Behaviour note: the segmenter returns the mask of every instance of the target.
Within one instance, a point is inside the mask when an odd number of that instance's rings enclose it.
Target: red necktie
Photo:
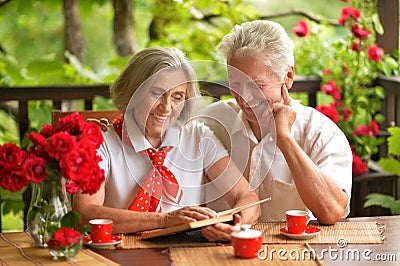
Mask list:
[[[149,157],[153,166],[140,191],[129,207],[128,210],[147,212],[161,212],[162,210],[160,200],[162,196],[169,202],[179,204],[183,194],[183,192],[172,172],[163,164],[166,157],[166,153],[170,151],[173,147],[164,147],[157,151],[152,147],[141,153]],[[121,115],[113,121],[114,128],[122,140],[122,132],[123,116]]]
[[[182,197],[182,191],[175,177],[169,169],[164,165],[164,161],[167,152],[171,150],[172,147],[166,147],[157,151],[152,148],[147,149],[145,153],[149,156],[153,166],[141,189],[136,197],[129,207],[129,210],[148,212],[161,212],[162,210],[160,201],[162,194],[167,201],[179,204]]]

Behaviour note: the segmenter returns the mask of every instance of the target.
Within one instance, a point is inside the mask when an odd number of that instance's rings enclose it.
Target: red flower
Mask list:
[[[96,151],[92,146],[88,146],[87,143],[82,143],[82,145],[72,150],[63,157],[60,162],[60,166],[63,172],[63,176],[67,177],[70,181],[68,182],[66,187],[68,192],[72,194],[76,193],[79,187],[83,193],[89,194],[93,194],[99,190],[100,186],[105,180],[104,171],[98,167],[98,162],[101,161],[101,156],[96,155]],[[84,176],[86,178],[81,178]]]
[[[40,130],[40,135],[41,135],[45,138],[47,138],[51,136],[55,133],[55,129],[52,125],[46,124],[44,126],[43,124],[41,131]]]
[[[95,145],[96,149],[98,149],[103,141],[103,137],[102,132],[98,130],[98,126],[96,123],[92,122],[87,122],[83,123],[79,123],[78,126],[78,131],[80,135],[77,140],[81,140],[85,139],[89,140]]]
[[[2,145],[4,146],[0,146],[0,166],[3,164],[10,163],[17,164],[15,165],[20,165],[25,159],[27,155],[25,151],[21,149],[16,145],[12,143],[11,143],[6,144]]]
[[[323,74],[326,75],[327,75],[331,74],[331,70],[327,68],[323,70]]]
[[[354,132],[352,133],[356,136],[371,136],[376,137],[379,133],[379,126],[375,121],[371,121],[369,126],[363,125],[358,126]]]
[[[52,235],[51,239],[47,242],[48,246],[55,249],[56,250],[63,247],[67,247],[73,244],[77,244],[80,240],[82,235],[81,233],[71,228],[65,227],[58,230]]]
[[[338,113],[334,104],[333,103],[331,104],[324,104],[317,107],[316,106],[316,110],[317,110],[326,116],[330,118],[333,122],[337,123],[339,118]]]
[[[3,165],[0,169],[0,184],[2,188],[8,190],[12,192],[16,192],[19,191],[26,186],[29,182],[29,180],[26,172],[24,167],[22,165],[12,164],[3,164]]]
[[[77,144],[75,140],[75,137],[65,132],[59,132],[50,137],[49,142],[47,149],[48,154],[53,158],[57,160],[61,160],[63,157],[77,146]]]
[[[309,35],[309,29],[307,24],[306,21],[302,20],[298,20],[298,24],[293,29],[293,33],[299,37],[305,37]]]
[[[354,153],[353,154],[352,171],[354,176],[357,176],[362,174],[366,172],[367,172],[368,168],[366,163],[365,162],[361,160],[361,158]]]
[[[356,128],[356,130],[352,133],[356,136],[368,136],[369,134],[369,129],[368,127],[364,125],[361,125]]]
[[[14,192],[19,191],[29,183],[29,178],[23,164],[27,156],[26,152],[14,144],[11,143],[0,146],[0,186],[9,191]]]
[[[355,37],[360,39],[364,39],[368,38],[371,33],[370,32],[370,31],[365,29],[365,30],[361,28],[360,27],[358,24],[356,24],[351,27],[351,31]]]
[[[33,155],[30,155],[26,160],[24,164],[24,167],[26,171],[30,181],[31,181],[37,184],[41,183],[48,175],[46,171],[46,169],[47,161],[45,160],[41,157],[37,157]]]
[[[373,61],[379,62],[382,55],[382,51],[377,45],[373,45],[368,48],[368,52],[369,58],[372,62]]]
[[[346,121],[351,117],[349,116],[353,113],[352,112],[351,110],[347,108],[343,108],[341,111],[342,115],[343,113],[344,121]]]
[[[369,127],[371,132],[373,136],[377,136],[380,133],[379,126],[375,121],[371,121],[370,124],[370,126]]]
[[[77,112],[75,112],[71,114],[71,115],[60,118],[59,119],[57,127],[57,132],[61,132],[63,131],[70,132],[70,131],[75,129],[78,124],[84,120],[84,119],[83,115],[82,115]]]
[[[48,144],[46,138],[40,134],[39,134],[35,132],[32,132],[26,135],[28,139],[32,142],[34,147],[36,147],[36,150],[32,149],[40,156],[46,156],[46,151]]]
[[[341,11],[341,15],[338,21],[339,21],[340,24],[344,26],[349,17],[349,16],[353,18],[354,22],[355,21],[360,17],[360,12],[358,9],[351,7],[343,7]]]
[[[338,85],[337,87],[334,80],[331,80],[329,81],[321,87],[321,91],[322,91],[327,94],[332,96],[335,101],[339,101],[341,99],[340,88]]]
[[[350,47],[351,50],[359,52],[361,49],[361,48],[359,43],[352,43]]]

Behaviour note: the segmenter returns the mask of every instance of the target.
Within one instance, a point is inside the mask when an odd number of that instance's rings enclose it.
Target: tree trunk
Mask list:
[[[84,60],[85,42],[82,36],[81,31],[78,7],[79,0],[64,0],[64,7],[65,29],[65,40],[64,38],[65,46],[65,50],[76,56],[80,62],[83,62]],[[65,57],[66,63],[68,61]]]
[[[114,0],[114,13],[113,36],[114,46],[118,55],[123,57],[131,55],[135,53],[137,49],[133,28],[133,5],[131,0]]]
[[[150,40],[159,40],[163,38],[164,36],[163,31],[165,26],[169,23],[175,18],[176,20],[176,14],[173,3],[172,5],[170,1],[171,0],[156,0],[155,6],[153,14],[153,18],[150,25],[149,30],[149,34]]]

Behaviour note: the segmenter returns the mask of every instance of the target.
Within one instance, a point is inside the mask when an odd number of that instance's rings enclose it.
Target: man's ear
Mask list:
[[[289,91],[293,85],[294,79],[294,68],[295,67],[291,66],[286,75],[284,79],[284,81],[288,89]]]

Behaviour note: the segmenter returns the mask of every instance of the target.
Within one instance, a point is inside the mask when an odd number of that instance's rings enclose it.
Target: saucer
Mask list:
[[[104,249],[109,248],[115,246],[120,243],[121,243],[122,240],[120,236],[114,235],[112,237],[111,241],[106,243],[94,243],[91,239],[90,235],[85,235],[83,238],[83,244],[88,246],[92,248],[100,249]]]
[[[282,234],[290,238],[295,239],[299,239],[301,240],[308,239],[312,238],[320,233],[320,229],[316,227],[311,226],[307,226],[306,231],[300,234],[295,234],[289,233],[288,228],[286,227],[281,228],[280,231]]]

